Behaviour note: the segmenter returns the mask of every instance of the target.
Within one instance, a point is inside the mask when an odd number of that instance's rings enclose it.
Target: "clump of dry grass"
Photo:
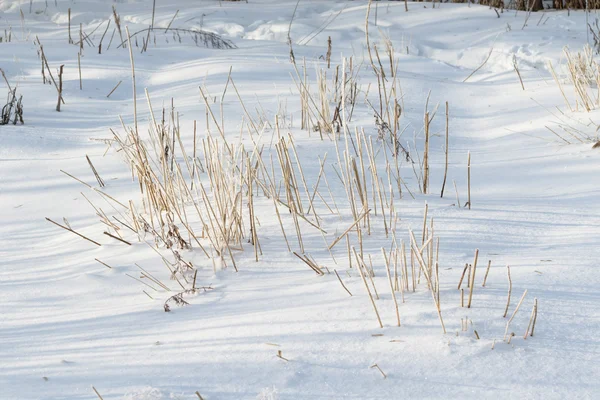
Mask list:
[[[562,94],[566,105],[572,111],[578,111],[582,109],[588,112],[595,109],[600,106],[600,64],[594,59],[593,50],[589,45],[586,45],[581,52],[572,53],[568,47],[564,47],[564,52],[566,63],[565,67],[567,84],[572,85],[573,90],[575,97],[575,107],[572,106],[565,93],[563,85],[552,64],[549,61],[548,66]]]
[[[293,134],[281,132],[286,116],[278,111],[272,126],[260,104],[256,109],[258,117],[250,114],[237,89],[230,73],[219,104],[204,86],[199,89],[206,116],[206,130],[198,139],[194,120],[192,147],[184,145],[185,138],[174,103],[156,114],[148,91],[146,97],[150,117],[147,129],[138,127],[134,63],[130,34],[126,40],[130,50],[134,97],[134,122],[119,132],[114,131],[111,143],[128,166],[139,190],[138,201],[119,202],[98,189],[88,186],[112,202],[117,213],[110,217],[92,204],[111,239],[130,246],[135,241],[148,245],[161,259],[169,271],[171,279],[181,287],[164,302],[163,309],[170,312],[173,305],[185,306],[198,290],[212,288],[195,286],[198,268],[204,260],[191,262],[191,255],[204,255],[209,262],[238,270],[237,259],[242,251],[252,251],[255,262],[266,255],[278,238],[260,241],[266,217],[278,223],[288,251],[321,279],[338,280],[344,290],[353,296],[335,268],[335,279],[329,269],[310,255],[327,250],[334,264],[341,268],[347,257],[348,273],[359,275],[379,326],[383,328],[386,314],[381,302],[389,285],[393,302],[394,325],[401,326],[401,308],[411,293],[421,289],[429,292],[443,332],[447,330],[442,316],[443,262],[439,256],[440,241],[426,205],[420,242],[410,229],[400,237],[398,203],[405,191],[412,195],[400,172],[401,159],[413,163],[412,156],[400,142],[403,100],[394,49],[390,40],[384,37],[384,53],[369,44],[371,67],[377,80],[376,101],[370,103],[365,92],[366,102],[374,112],[379,139],[350,124],[359,93],[358,76],[360,68],[350,57],[332,70],[316,68],[316,85],[310,86],[306,65],[293,65],[302,111],[302,128],[318,132],[334,142],[336,163],[326,164],[327,154],[319,158],[318,176],[307,176]],[[424,114],[423,161],[418,160],[417,184],[426,195],[431,187],[429,145],[435,133],[431,124],[438,108],[430,112],[427,101]],[[229,85],[234,89],[243,113],[239,141],[232,141],[226,133],[223,99]],[[479,302],[474,289],[478,250],[467,275],[468,299],[461,288],[462,305],[475,308]],[[172,291],[143,269],[139,281],[157,290]],[[329,230],[327,212],[345,219],[342,231]],[[327,173],[333,171],[339,180],[338,191],[331,189]],[[272,146],[265,145],[263,134],[267,128],[273,129]],[[88,163],[100,187],[104,183],[88,158]],[[447,174],[448,108],[446,104],[446,170]],[[325,247],[306,237],[322,235]],[[387,249],[380,245],[383,236],[392,242]],[[377,287],[378,275],[385,281],[384,288]],[[381,250],[381,256],[368,253],[375,247]],[[145,31],[144,48],[148,45],[149,31]],[[58,226],[80,236],[68,226]],[[325,189],[332,202],[324,198]],[[311,153],[309,163],[316,160]],[[533,334],[534,316],[530,325]]]
[[[4,29],[3,35],[0,35],[0,43],[1,43],[5,42],[8,43],[12,41],[12,27],[9,26],[8,29]]]
[[[337,137],[347,124],[351,121],[360,88],[358,81],[359,66],[356,65],[352,57],[342,59],[342,64],[336,67],[330,78],[328,76],[328,68],[316,68],[317,89],[315,93],[311,88],[306,61],[299,67],[294,60],[292,64],[296,73],[292,77],[300,95],[301,111],[301,129],[311,131],[319,132],[321,139],[328,135],[332,138]]]
[[[17,93],[17,85],[13,89],[8,81],[7,77],[2,69],[0,69],[0,73],[2,76],[7,86],[8,90],[7,98],[6,103],[2,108],[0,114],[0,125],[6,125],[11,124],[16,125],[17,123],[24,124],[23,115],[22,95],[18,96]]]
[[[563,49],[566,62],[564,67],[565,77],[561,78],[552,64],[548,61],[548,67],[562,95],[565,104],[572,113],[581,111],[590,112],[600,108],[600,63],[595,59],[592,48],[587,44],[581,52],[572,53],[567,46]],[[549,110],[552,115],[557,118],[556,127],[545,127],[562,142],[567,144],[576,143],[594,143],[593,148],[600,147],[600,138],[598,134],[600,127],[589,118],[581,119],[563,112],[559,110],[560,115]],[[574,107],[570,100],[566,90],[567,85],[572,87],[575,100]]]

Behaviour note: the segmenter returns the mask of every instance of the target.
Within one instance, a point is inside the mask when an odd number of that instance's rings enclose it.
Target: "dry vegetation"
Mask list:
[[[103,226],[104,239],[129,247],[136,242],[153,249],[167,270],[176,290],[137,264],[139,277],[128,275],[143,285],[148,298],[162,297],[164,312],[190,304],[187,297],[213,290],[212,286],[197,286],[198,267],[191,262],[191,254],[200,254],[214,269],[251,268],[236,261],[247,251],[259,262],[284,247],[318,277],[327,277],[350,296],[362,295],[372,308],[374,321],[382,328],[380,293],[392,294],[396,327],[402,326],[402,309],[414,293],[428,291],[443,334],[448,331],[444,318],[444,307],[455,308],[442,293],[457,283],[441,282],[440,235],[425,203],[422,226],[417,229],[399,228],[399,203],[405,198],[438,193],[430,172],[433,123],[445,127],[443,140],[435,144],[444,148],[444,177],[439,189],[443,198],[448,176],[450,106],[446,101],[444,115],[426,99],[420,131],[408,139],[404,119],[404,97],[398,71],[398,58],[391,39],[382,35],[373,41],[369,28],[371,0],[364,20],[370,72],[367,85],[358,80],[362,66],[353,57],[343,58],[338,66],[331,58],[333,42],[329,39],[326,58],[312,72],[305,60],[297,60],[289,39],[292,79],[301,107],[299,127],[315,140],[331,142],[332,153],[302,159],[293,134],[287,130],[293,119],[282,106],[271,121],[263,110],[248,110],[230,73],[221,96],[210,96],[206,88],[200,87],[199,96],[206,110],[205,130],[198,135],[196,120],[191,130],[181,127],[174,100],[169,108],[155,114],[150,94],[146,91],[146,104],[151,117],[148,127],[138,125],[138,106],[134,100],[134,124],[115,131],[107,142],[129,168],[139,190],[138,199],[119,199],[113,196],[89,157],[85,157],[98,185],[94,187],[69,173],[62,171],[108,201],[115,212],[107,213],[86,197]],[[197,44],[224,50],[236,48],[233,43],[212,33],[188,29],[151,27],[132,33],[122,27],[118,11],[113,7],[113,14],[91,32],[72,31],[69,17],[69,43],[78,47],[78,60],[87,48],[101,53],[126,48],[130,56],[134,99],[136,95],[134,49],[144,53],[159,40],[180,42],[187,37]],[[555,78],[569,109],[590,111],[600,106],[600,70],[590,47],[575,55],[565,48],[568,84],[573,87],[576,99],[574,106],[567,100],[564,84],[555,72]],[[472,263],[466,263],[457,286],[461,309],[477,306],[477,292],[484,289],[493,260],[489,260],[480,286],[476,279],[479,251],[475,249]],[[36,39],[43,83],[53,85],[57,93],[57,112],[64,103],[61,66],[56,80],[40,39]],[[223,101],[228,91],[238,99],[242,128],[238,140],[225,131]],[[7,104],[3,107],[0,124],[23,123],[22,98],[2,74],[9,89]],[[507,323],[501,340],[512,343],[511,324],[526,298],[526,289],[509,317],[513,285],[507,265],[507,299],[500,299]],[[262,246],[261,224],[274,217],[280,232],[279,247]],[[336,268],[347,266],[346,274],[360,277],[365,293],[351,293]],[[354,112],[360,106],[373,114],[373,126],[359,127],[352,124]],[[465,208],[471,209],[471,153],[463,166],[467,181]],[[565,123],[566,142],[593,140]],[[534,335],[538,305],[536,298],[523,338]],[[73,230],[65,219],[64,225],[48,219],[51,223],[96,245],[103,244]],[[480,341],[480,335],[468,318],[461,320],[461,330]],[[348,222],[341,233],[327,225],[329,215]],[[303,166],[318,159],[318,174],[308,176]],[[457,186],[453,180],[456,197],[455,207],[461,207]],[[377,288],[375,277],[383,278],[385,285]],[[97,30],[103,33],[97,43],[92,34]],[[377,364],[373,365],[385,379],[387,375]],[[7,31],[2,40],[11,41],[11,31]],[[371,255],[367,249],[376,246],[380,249]],[[514,67],[525,90],[516,61]],[[193,136],[192,146],[183,144]],[[107,97],[120,87],[119,81]],[[80,90],[82,85],[79,61]]]
[[[560,91],[566,106],[571,113],[584,112],[590,112],[600,107],[600,65],[595,58],[593,48],[587,45],[581,52],[573,53],[568,47],[564,48],[565,63],[562,76],[552,64],[548,61],[548,68],[552,73],[554,80]],[[551,112],[559,121],[555,129],[547,127],[560,141],[567,144],[578,143],[594,143],[593,148],[600,146],[599,135],[600,126],[589,119],[582,120],[574,118],[559,110],[559,114]],[[568,100],[574,97],[574,103]],[[572,90],[572,95],[568,92]]]
[[[118,200],[109,194],[91,160],[86,158],[99,186],[94,187],[65,172],[110,202],[116,213],[108,215],[88,199],[104,226],[106,236],[127,246],[136,241],[153,249],[168,270],[171,278],[180,288],[176,291],[141,267],[139,278],[129,276],[167,298],[163,309],[170,312],[173,305],[188,306],[187,296],[213,289],[209,286],[196,286],[198,266],[189,261],[190,250],[200,254],[215,268],[252,268],[236,261],[244,251],[251,252],[255,261],[269,258],[269,252],[282,250],[261,246],[261,222],[275,216],[285,248],[318,276],[331,276],[348,295],[353,296],[333,265],[346,265],[359,275],[378,326],[384,326],[378,306],[380,294],[389,291],[393,299],[396,326],[401,326],[401,306],[410,301],[411,292],[429,291],[442,333],[448,332],[443,317],[443,288],[453,284],[440,282],[440,240],[425,203],[422,226],[418,230],[398,228],[398,202],[418,190],[424,195],[433,192],[429,166],[430,160],[431,125],[438,113],[438,107],[429,108],[429,96],[425,105],[422,132],[410,142],[403,138],[403,98],[394,48],[390,38],[380,37],[381,47],[369,37],[369,5],[366,24],[369,63],[377,85],[364,88],[358,82],[359,68],[352,57],[342,60],[340,65],[331,65],[331,59],[315,71],[316,79],[312,81],[305,61],[297,63],[290,44],[292,75],[301,106],[301,129],[318,135],[318,140],[331,142],[336,164],[326,164],[328,153],[319,158],[318,175],[307,176],[302,165],[316,160],[301,158],[293,135],[284,128],[285,113],[279,113],[270,122],[260,110],[254,115],[249,112],[230,73],[220,98],[224,98],[228,90],[234,90],[243,116],[240,140],[227,140],[222,103],[201,87],[199,93],[206,110],[206,128],[203,135],[198,135],[196,121],[192,131],[183,132],[174,103],[156,116],[148,90],[145,99],[151,116],[149,127],[143,129],[137,123],[137,105],[134,101],[134,126],[122,125],[122,132],[113,131],[109,144],[130,168],[139,188],[139,199]],[[466,264],[459,282],[460,307],[470,308],[476,304],[476,278],[479,250],[475,250],[473,262]],[[376,137],[351,124],[353,112],[357,106],[367,107],[373,112]],[[440,193],[443,198],[448,169],[449,107],[446,102],[445,123],[445,173]],[[121,45],[129,48],[134,94],[136,90],[133,36],[127,31]],[[326,223],[326,215],[334,215],[349,222],[343,232],[334,232]],[[503,339],[509,344],[515,333],[509,333],[511,322],[524,301],[525,292],[507,323]],[[465,166],[468,179],[466,207],[471,208],[470,183],[471,157]],[[537,312],[537,298],[525,336],[533,335]],[[366,247],[388,241],[390,246],[380,248],[381,255],[368,253]],[[101,245],[66,226],[49,221],[97,245]],[[409,185],[402,176],[408,172],[415,177],[416,187]],[[375,277],[383,271],[386,287],[377,287]],[[504,318],[509,310],[512,284],[509,273],[509,289]],[[491,264],[489,260],[481,286],[485,286]],[[312,254],[323,253],[324,248],[330,255],[317,260]],[[193,147],[184,146],[185,137],[193,137]],[[321,236],[323,244],[306,239]],[[149,42],[146,38],[141,46],[144,52]],[[38,40],[42,60],[48,64]],[[465,318],[462,331],[469,331]],[[270,130],[270,141],[264,138]],[[386,374],[375,364],[384,378]],[[481,338],[475,329],[472,335]]]
[[[22,95],[17,95],[17,86],[12,88],[3,70],[1,68],[0,73],[2,76],[8,89],[7,99],[5,104],[2,108],[0,114],[0,125],[6,125],[10,124],[15,125],[24,123],[23,114]]]
[[[368,85],[360,82],[361,67],[353,57],[343,58],[337,66],[331,57],[333,43],[329,37],[327,56],[312,72],[305,60],[296,60],[290,39],[291,77],[300,106],[300,128],[315,140],[331,142],[331,152],[304,160],[298,150],[294,135],[287,130],[293,118],[282,107],[271,121],[262,110],[248,110],[230,73],[220,96],[209,96],[206,87],[200,87],[199,96],[206,110],[205,130],[199,135],[196,120],[190,129],[181,126],[174,99],[170,107],[156,114],[149,91],[145,92],[150,121],[147,127],[138,126],[138,106],[134,100],[134,124],[112,132],[107,142],[129,168],[139,190],[138,199],[117,199],[110,191],[89,157],[85,156],[98,185],[93,186],[63,171],[111,204],[114,212],[108,214],[84,196],[95,210],[107,239],[130,247],[135,241],[152,249],[169,271],[170,280],[178,284],[177,291],[137,264],[141,275],[133,278],[164,298],[163,311],[190,304],[186,297],[214,290],[211,286],[197,286],[198,266],[191,263],[191,254],[199,254],[216,269],[252,268],[237,261],[245,251],[257,262],[284,247],[317,276],[328,278],[350,296],[362,295],[350,291],[336,269],[347,265],[347,273],[359,276],[364,288],[363,296],[373,310],[373,319],[381,329],[385,325],[380,312],[380,294],[390,292],[393,302],[396,327],[402,326],[402,309],[413,293],[427,291],[443,334],[447,333],[443,309],[451,306],[442,295],[444,288],[454,287],[456,282],[441,282],[440,237],[425,202],[422,227],[399,229],[399,202],[408,197],[427,196],[438,192],[430,172],[433,123],[445,127],[443,138],[437,145],[444,148],[444,177],[439,189],[443,198],[448,178],[450,107],[446,101],[444,113],[426,99],[419,133],[407,139],[404,117],[404,97],[398,71],[398,59],[391,39],[382,35],[373,41],[369,28],[371,4],[369,0],[365,22],[369,69]],[[225,50],[235,48],[235,44],[212,33],[189,29],[149,27],[133,33],[121,27],[120,15],[113,6],[113,14],[91,32],[72,32],[69,18],[69,43],[79,48],[78,57],[88,48],[101,54],[112,49],[127,49],[130,57],[134,99],[137,93],[134,49],[144,52],[157,44],[157,37],[181,43],[186,37],[199,45]],[[570,111],[591,111],[600,107],[600,68],[590,46],[575,54],[565,47],[566,82],[548,65]],[[476,279],[480,250],[475,248],[472,262],[466,262],[457,286],[461,309],[477,305],[477,292],[485,289],[492,260],[488,261],[480,286]],[[510,315],[513,282],[507,265],[507,296],[501,298],[504,319],[508,317],[501,340],[510,344],[515,335],[510,325],[526,299],[526,289]],[[36,39],[43,83],[56,87],[58,112],[65,103],[62,88],[62,65],[56,80],[41,41]],[[23,123],[22,99],[0,70],[9,89],[7,103],[2,109],[0,125]],[[238,99],[242,128],[238,139],[225,129],[223,101],[228,91]],[[565,133],[552,131],[566,143],[598,141],[597,137],[568,123],[558,125]],[[281,235],[279,249],[261,245],[261,222],[274,217]],[[373,114],[373,125],[366,127],[353,126],[353,114],[361,106]],[[463,165],[467,177],[466,200],[461,208],[471,209],[471,153]],[[539,300],[534,299],[529,323],[524,332],[523,339],[534,335]],[[48,219],[51,223],[98,246],[102,244],[73,230],[65,219],[64,225]],[[340,232],[327,225],[329,215],[347,222],[346,228]],[[461,331],[482,339],[467,317],[461,321]],[[318,173],[310,177],[302,166],[318,158]],[[575,103],[568,101],[567,86],[574,91]],[[456,197],[455,207],[461,207],[457,186],[453,180]],[[514,66],[523,90],[526,90],[515,60]],[[376,287],[376,276],[385,279],[385,286]],[[98,43],[92,35],[96,29],[103,33]],[[10,29],[0,40],[11,42]],[[376,364],[372,364],[385,379],[387,374]],[[379,245],[378,253],[369,254],[368,249]],[[329,254],[318,260],[312,254]],[[119,81],[106,97],[119,88]],[[193,137],[192,146],[183,144]]]

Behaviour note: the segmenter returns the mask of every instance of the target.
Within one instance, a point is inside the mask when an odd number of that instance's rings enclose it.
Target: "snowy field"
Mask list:
[[[600,273],[598,267],[600,236],[600,148],[593,149],[600,121],[596,83],[590,84],[588,112],[568,75],[565,45],[573,58],[589,40],[584,12],[550,11],[532,14],[465,4],[407,2],[372,2],[331,0],[273,1],[157,0],[154,14],[151,0],[0,0],[0,83],[0,108],[11,87],[22,98],[24,125],[0,125],[0,399],[376,399],[443,398],[588,399],[600,396]],[[56,112],[61,64],[63,105]],[[290,36],[295,64],[290,61]]]

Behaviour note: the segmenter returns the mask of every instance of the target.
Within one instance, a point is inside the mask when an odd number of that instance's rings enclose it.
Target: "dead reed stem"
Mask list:
[[[386,268],[387,275],[390,286],[391,291],[393,300],[394,301],[395,309],[397,320],[397,326],[401,326],[401,323],[399,309],[398,304],[395,293],[392,279],[391,277],[390,268],[387,256],[383,247],[382,246],[381,250],[384,260]]]
[[[58,98],[57,102],[56,111],[60,112],[61,110],[62,91],[63,85],[62,79],[64,67],[64,65],[59,66],[58,77],[59,81],[58,90]]]
[[[523,91],[525,91],[524,83],[523,82],[518,66],[517,61],[515,56],[513,54],[513,67],[515,71],[516,72],[521,85]]]
[[[371,210],[369,209],[361,214],[343,233],[334,240],[334,242],[328,246],[328,250],[330,250],[341,240],[368,214]]]
[[[485,286],[490,269],[491,265],[491,260],[488,261],[488,266],[487,266],[484,278],[482,285],[482,287],[486,287]]]
[[[445,134],[445,163],[444,176],[441,191],[441,198],[443,198],[447,177],[448,168],[449,148],[449,108],[447,100],[445,106],[446,125]]]
[[[82,90],[82,82],[81,65],[81,53],[78,53],[78,64],[79,82],[80,90]]]
[[[475,279],[477,263],[478,259],[479,249],[476,249],[475,253],[473,266],[472,273],[470,279],[470,289],[468,303],[467,308],[471,308],[472,298],[473,293],[475,284]]]
[[[461,207],[460,203],[459,196],[455,180],[453,180],[453,185],[455,189],[456,197],[456,205],[459,209]]]
[[[488,61],[492,53],[494,48],[494,44],[493,44],[487,56],[481,65],[472,72],[468,77],[463,80],[463,83],[467,81],[470,78],[484,66]]]
[[[126,30],[128,43],[130,56],[131,70],[132,74],[133,96],[134,118],[134,129],[137,136],[139,134],[138,130],[137,115],[137,93],[136,86],[135,71],[135,67],[132,47],[131,44],[131,38],[128,27],[127,25]]]
[[[510,304],[512,288],[512,282],[510,272],[510,268],[507,264],[507,273],[509,285],[508,292],[507,301],[504,314],[503,317],[504,319],[507,315],[508,309]]]
[[[96,258],[94,260],[100,263],[106,267],[110,269],[112,269],[112,267],[107,264]]]
[[[430,123],[429,114],[430,113],[426,112],[424,122],[424,128],[425,140],[424,144],[423,167],[423,193],[427,194],[428,190],[429,180],[429,153],[430,131],[429,127]]]
[[[340,283],[347,293],[351,296],[353,296],[352,294],[346,286],[341,279],[341,278],[335,269],[334,268],[334,272],[338,279]]]
[[[534,301],[534,305],[533,305],[531,314],[529,322],[527,328],[523,337],[523,339],[526,339],[529,334],[530,330],[532,326],[533,321],[536,314],[537,308],[537,298],[535,298]]]
[[[100,42],[98,48],[98,54],[101,54],[102,50],[102,44],[105,36],[108,31],[111,22],[110,17],[109,17],[106,28],[102,36],[101,37]]]
[[[461,289],[461,285],[464,279],[466,273],[468,269],[469,264],[467,263],[466,263],[464,268],[460,279],[458,285],[457,290],[459,290]]]
[[[151,29],[155,28],[154,27],[155,18],[156,4],[156,0],[153,0],[152,14],[151,25]]]
[[[89,157],[86,154],[86,159],[94,175],[97,180],[100,187],[104,187],[105,185],[104,181],[102,180],[94,166],[91,161]]]
[[[319,275],[324,275],[324,272],[313,262],[308,257],[299,255],[298,253],[294,252],[293,253],[294,255],[301,260],[310,267],[313,271]]]
[[[420,265],[424,275],[427,280],[429,288],[433,288],[430,275],[427,266],[424,261],[422,257],[420,252],[417,247],[416,240],[412,231],[413,230],[408,230],[411,238],[411,244],[417,259]],[[438,315],[442,329],[445,335],[446,331],[442,317],[440,305],[437,297],[434,292],[434,290],[430,290]]]
[[[103,398],[100,394],[93,385],[92,388],[100,400],[103,400]]]
[[[369,368],[376,368],[382,375],[385,380],[387,377],[387,376],[378,365],[379,364],[374,364]]]
[[[119,82],[110,92],[106,97],[109,98],[115,90],[119,87],[122,82],[123,81],[119,81]]]
[[[68,40],[69,44],[73,44],[73,42],[71,34],[71,8],[68,8]]]
[[[370,289],[365,277],[362,269],[361,262],[354,246],[352,246],[352,251],[358,264],[359,264],[357,269],[358,269],[362,280],[364,284],[370,299],[379,324],[380,328],[384,328],[378,311]]]
[[[469,210],[471,209],[471,154],[469,150],[468,155],[468,202],[467,202]]]
[[[165,30],[165,33],[167,33],[171,26],[177,16],[179,12],[179,8],[175,13],[174,15],[167,26]]]
[[[125,240],[113,235],[108,232],[105,231],[104,234],[112,238],[130,246],[131,246],[131,243]]]
[[[514,318],[518,311],[527,293],[527,290],[525,290],[518,303],[511,317],[508,321],[506,327],[504,336],[504,340],[506,340],[507,337],[510,324]]]
[[[83,235],[79,233],[68,227],[62,225],[54,221],[47,217],[45,217],[46,220],[68,231],[73,233],[82,238],[88,241],[97,245],[98,246],[102,246],[101,244],[91,239],[90,239]]]
[[[426,201],[424,209],[423,225],[422,234],[422,241],[421,245],[423,246],[425,242],[426,231],[427,219],[428,209],[428,205]]]
[[[537,318],[538,310],[538,301],[536,297],[534,300],[533,323],[532,321],[532,324],[530,336],[534,336],[534,331]]]

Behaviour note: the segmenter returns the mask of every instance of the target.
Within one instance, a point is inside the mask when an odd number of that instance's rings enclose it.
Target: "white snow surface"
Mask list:
[[[430,91],[429,111],[440,105],[431,127],[431,194],[421,194],[410,164],[401,165],[402,177],[414,195],[396,193],[398,241],[408,242],[409,227],[420,238],[426,201],[439,238],[440,301],[447,334],[442,334],[435,308],[424,281],[400,303],[401,327],[396,327],[394,307],[380,248],[390,249],[391,238],[384,234],[380,215],[372,217],[373,233],[364,239],[365,253],[372,257],[379,298],[376,302],[385,328],[379,327],[360,275],[348,263],[345,240],[335,248],[333,260],[320,233],[306,224],[305,249],[332,274],[318,276],[286,249],[270,200],[258,200],[259,236],[264,253],[256,263],[251,245],[235,255],[239,272],[208,259],[196,248],[181,253],[198,268],[197,285],[214,288],[185,298],[191,304],[163,312],[163,302],[181,289],[156,253],[129,231],[130,247],[101,234],[106,230],[83,195],[110,215],[118,215],[99,194],[60,172],[66,171],[97,188],[84,155],[88,155],[108,186],[102,190],[121,201],[141,204],[139,190],[121,156],[99,139],[112,139],[111,129],[123,133],[119,115],[127,126],[134,125],[129,49],[118,48],[118,33],[106,50],[114,22],[107,33],[102,54],[86,43],[81,60],[83,90],[78,89],[77,46],[68,43],[68,8],[71,12],[72,35],[78,40],[80,24],[89,35],[97,47],[114,6],[132,33],[151,25],[152,1],[35,0],[29,1],[0,0],[0,28],[12,31],[12,41],[0,43],[0,67],[23,96],[25,124],[0,126],[0,399],[93,399],[95,386],[103,399],[194,399],[196,390],[206,399],[366,399],[451,398],[592,399],[600,395],[600,274],[598,267],[600,236],[600,152],[589,143],[563,144],[548,129],[564,119],[593,132],[599,113],[569,112],[546,64],[550,60],[558,70],[564,45],[580,51],[586,42],[585,14],[576,11],[533,13],[524,29],[525,12],[506,11],[499,16],[485,5],[414,3],[376,1],[371,10],[370,40],[382,51],[384,35],[394,43],[403,95],[402,142],[423,151],[423,111]],[[218,103],[230,73],[249,113],[258,119],[258,110],[271,122],[282,107],[288,119],[281,133],[293,135],[309,186],[315,185],[321,159],[328,153],[327,176],[341,211],[332,215],[321,201],[316,202],[329,244],[353,222],[344,191],[332,168],[337,164],[334,141],[300,129],[300,103],[289,58],[288,29],[296,0],[211,1],[207,0],[158,0],[155,17],[156,40],[141,54],[142,33],[134,46],[140,131],[147,130],[150,117],[143,89],[147,89],[156,113],[175,102],[186,147],[191,148],[194,119],[201,139],[206,135],[206,108],[197,87],[202,86]],[[378,150],[381,146],[370,107],[364,102],[368,85],[370,102],[377,102],[377,83],[367,56],[365,34],[366,1],[300,0],[290,33],[297,62],[306,62],[308,79],[316,89],[316,69],[323,68],[328,36],[333,43],[331,77],[342,56],[355,58],[362,90],[348,131],[363,128]],[[244,112],[230,84],[223,102],[225,134],[232,142],[252,143],[242,123]],[[237,48],[224,50],[196,46],[189,37],[160,33],[179,10],[171,27],[209,30],[233,42]],[[53,85],[43,85],[35,38],[39,37],[52,69],[65,64],[62,112],[55,112],[57,96]],[[472,262],[475,249],[480,249],[472,308],[461,307],[457,285],[465,263]],[[511,325],[512,343],[503,342],[507,288],[506,266],[510,264],[513,286],[509,317],[525,289],[528,294]],[[449,101],[450,161],[445,197],[439,197],[444,167],[444,102]],[[154,290],[131,278],[140,276],[137,262],[172,290]],[[472,154],[471,209],[458,208],[452,180],[456,181],[461,204],[467,200],[467,152]],[[62,224],[65,217],[74,230],[103,244],[100,248],[44,220],[46,216]],[[540,302],[534,336],[523,339],[535,297]],[[526,90],[522,89],[511,62],[517,57]],[[485,59],[493,46],[491,58],[474,76],[463,82]],[[268,148],[274,131],[267,129],[260,140]],[[288,226],[291,247],[299,252],[292,225]],[[347,295],[332,270],[336,269],[353,296]],[[486,286],[481,285],[488,259],[492,262]],[[463,318],[470,320],[467,331],[460,330]],[[123,84],[107,99],[107,94],[121,80]],[[2,101],[7,90],[3,80],[0,85]]]

